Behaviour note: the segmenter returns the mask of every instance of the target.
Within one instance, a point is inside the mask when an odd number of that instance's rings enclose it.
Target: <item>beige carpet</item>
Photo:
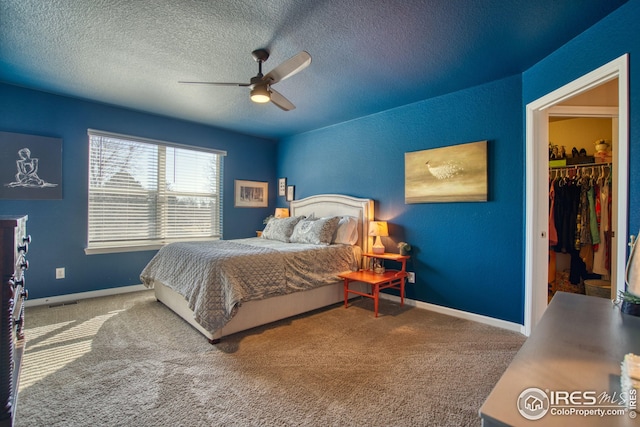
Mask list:
[[[213,347],[200,334],[157,301],[150,291],[81,301],[74,305],[28,308],[26,312],[27,349],[21,379],[16,426],[480,426],[477,411],[525,339],[520,334],[385,301],[381,301],[380,318],[374,319],[370,299],[357,300],[349,309],[335,306],[227,338]]]

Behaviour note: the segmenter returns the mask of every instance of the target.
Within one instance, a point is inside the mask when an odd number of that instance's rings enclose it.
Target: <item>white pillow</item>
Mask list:
[[[332,240],[332,243],[339,244],[344,244],[353,245],[357,244],[358,240],[358,222],[356,218],[351,216],[343,216],[340,220],[337,228]]]

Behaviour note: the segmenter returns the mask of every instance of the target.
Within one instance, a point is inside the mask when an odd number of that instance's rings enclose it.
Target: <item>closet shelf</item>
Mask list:
[[[550,166],[549,169],[554,169],[552,170],[561,169],[567,169],[588,168],[609,167],[613,164],[610,162],[604,162],[602,163],[596,163],[578,164],[562,166]]]

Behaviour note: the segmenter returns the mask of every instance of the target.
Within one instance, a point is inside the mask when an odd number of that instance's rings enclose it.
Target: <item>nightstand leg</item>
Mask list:
[[[406,279],[406,278],[402,278],[401,281],[401,287],[400,291],[401,299],[401,306],[405,305],[404,304],[405,285]]]
[[[377,284],[373,286],[374,300],[374,308],[375,316],[377,319],[378,315],[379,297],[379,284]]]
[[[344,279],[344,305],[346,309],[348,306],[348,287],[349,281],[348,279]]]

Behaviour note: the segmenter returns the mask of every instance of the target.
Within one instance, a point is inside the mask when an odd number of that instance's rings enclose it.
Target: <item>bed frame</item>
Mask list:
[[[273,297],[267,299],[250,301],[243,303],[236,314],[224,327],[212,334],[194,320],[193,313],[184,297],[160,282],[155,281],[154,286],[156,298],[203,334],[213,344],[218,343],[222,337],[330,305],[344,301],[344,291],[342,282],[305,291],[301,291]],[[290,207],[292,216],[311,215],[318,217],[349,215],[358,218],[359,246],[367,253],[372,243],[368,233],[369,221],[374,219],[374,205],[373,200],[334,194],[327,194],[308,197],[300,200],[292,201]]]

